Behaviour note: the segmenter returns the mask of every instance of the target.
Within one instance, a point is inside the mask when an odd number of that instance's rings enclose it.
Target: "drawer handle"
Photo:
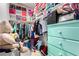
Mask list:
[[[59,45],[62,46],[62,42],[59,42]]]
[[[64,38],[63,33],[61,32],[59,32],[59,33],[64,40]]]
[[[63,32],[59,32],[60,36],[62,33]]]

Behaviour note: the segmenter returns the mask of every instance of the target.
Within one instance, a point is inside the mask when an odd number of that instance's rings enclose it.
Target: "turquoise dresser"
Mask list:
[[[79,20],[73,20],[71,21],[63,22],[55,24],[48,25],[48,56],[79,56]]]

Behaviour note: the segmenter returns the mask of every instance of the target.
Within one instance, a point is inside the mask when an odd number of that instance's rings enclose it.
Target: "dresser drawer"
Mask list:
[[[53,53],[50,51],[48,51],[48,56],[55,56],[54,51]]]
[[[63,49],[68,51],[72,53],[74,54],[72,55],[79,55],[79,42],[68,40],[63,40],[62,46],[63,44]]]
[[[48,25],[48,43],[49,43],[63,49],[63,50],[62,52],[59,52],[61,49],[59,49],[55,47],[51,47],[51,45],[48,44],[48,51],[50,50],[50,52],[54,51],[55,55],[59,55],[60,54],[61,55],[61,54],[66,56],[79,55],[79,21],[76,21],[76,20],[75,21],[63,22],[62,23],[58,23],[58,24],[52,24],[52,25]],[[61,45],[63,46],[61,47]],[[66,50],[64,51],[64,50]],[[56,52],[58,52],[56,53]],[[57,54],[57,53],[59,53]],[[52,49],[52,50],[51,50]]]
[[[60,37],[61,35],[60,34],[61,30],[60,29],[62,28],[58,27],[55,27],[57,28],[48,28],[48,36],[56,36]]]
[[[48,55],[51,56],[75,56],[73,54],[68,51],[64,50],[65,49],[58,48],[55,46],[51,46],[53,45],[48,44]]]
[[[52,52],[52,51],[57,51],[57,48],[56,47],[58,47],[58,50],[61,50],[61,52],[60,53],[58,53],[58,55],[64,55],[64,56],[72,56],[77,54],[74,54],[73,52],[69,51],[70,50],[64,49],[65,46],[64,47],[65,43],[67,42],[64,40],[63,39],[55,38],[55,37],[48,37],[48,51],[50,55],[52,53],[52,55],[57,55],[57,54],[55,54],[55,52]],[[67,45],[68,47],[69,45]],[[63,49],[63,51],[61,49]],[[70,43],[70,44],[73,45]],[[63,44],[61,45],[61,44]],[[57,46],[55,47],[55,46]],[[64,43],[65,42],[65,43]],[[50,45],[51,44],[51,45]],[[54,45],[54,46],[53,46]],[[70,46],[71,47],[71,46]],[[69,47],[68,48],[69,48]],[[59,48],[60,48],[60,49]],[[65,50],[65,51],[64,51]]]
[[[75,40],[79,41],[79,27],[63,27],[62,29],[61,27],[61,32],[60,36],[65,37],[63,38],[67,38],[71,40]]]
[[[74,55],[65,51],[63,52],[64,56],[74,56]]]
[[[53,36],[48,36],[48,43],[52,44],[58,47],[62,48],[62,38],[52,37]]]
[[[62,50],[55,47],[49,44],[48,45],[48,55],[52,54],[50,55],[54,56],[52,55],[56,56],[60,56],[64,55],[62,52]]]
[[[79,35],[78,37],[79,33],[79,27],[58,27],[56,28],[52,28],[48,30],[48,36],[60,37],[63,38],[64,37],[65,38],[69,38],[71,40],[75,40],[79,41]]]

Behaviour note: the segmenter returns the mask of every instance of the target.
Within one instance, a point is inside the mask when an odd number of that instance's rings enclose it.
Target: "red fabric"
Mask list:
[[[70,5],[68,4],[70,3],[67,3],[63,5],[63,7],[66,6]]]
[[[29,11],[28,9],[29,16],[33,16],[34,10],[30,9]]]
[[[34,10],[34,13],[37,14],[38,12],[38,6],[36,6]]]
[[[39,3],[39,7],[41,7],[43,3]]]
[[[38,8],[42,6],[43,3],[36,3],[36,5],[34,11],[35,14],[39,13]]]
[[[30,12],[30,16],[33,16],[34,10],[31,10]]]
[[[24,17],[22,17],[22,21],[26,21],[26,18]]]
[[[43,12],[44,16],[48,15],[47,14],[45,9]]]
[[[36,3],[36,6],[39,7],[44,3]]]
[[[46,3],[36,3],[36,7],[39,8],[40,7],[45,8],[46,7]]]
[[[10,10],[9,8],[9,13],[12,14],[16,14],[16,10],[12,8]]]
[[[41,7],[42,7],[42,9],[46,7],[46,3],[43,3]]]
[[[34,12],[35,14],[39,13],[39,12],[38,8],[41,7],[42,9],[46,7],[46,3],[36,3],[36,7],[34,8]]]
[[[62,8],[63,9],[66,11],[70,12],[71,10],[72,12],[72,7],[70,5],[72,4],[67,3],[63,5]]]
[[[72,3],[72,5],[71,5],[73,9],[78,9],[79,11],[79,3]]]
[[[45,56],[46,53],[47,56],[47,46],[44,46],[44,44],[41,48],[41,49],[45,54],[41,53]]]
[[[42,52],[46,52],[46,47],[44,46],[42,50],[44,51]]]
[[[26,11],[22,11],[22,16],[26,16]]]
[[[38,6],[39,4],[40,3],[36,3],[35,6]]]

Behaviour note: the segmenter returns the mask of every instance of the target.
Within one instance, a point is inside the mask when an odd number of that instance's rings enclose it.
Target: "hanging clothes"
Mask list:
[[[32,31],[31,34],[31,49],[33,49],[34,45],[34,31]]]
[[[18,34],[19,34],[20,24],[19,22],[17,25],[17,29],[16,29]]]
[[[30,29],[31,33],[31,49],[35,48],[34,47],[34,44],[35,34],[33,26],[33,23],[31,26],[31,31]]]
[[[40,18],[40,23],[42,26],[42,33],[47,32],[47,21],[42,18],[41,20]]]
[[[14,22],[13,27],[13,32],[17,32],[16,31],[17,26]]]
[[[38,34],[40,35],[44,34],[42,32],[42,26],[39,22],[39,20],[37,24],[38,24]]]
[[[42,47],[42,42],[43,36],[40,36],[38,42],[37,40],[37,44],[36,45],[38,50],[40,50],[41,45]]]
[[[40,24],[42,25],[42,35],[38,38],[42,40],[42,45],[46,45],[47,41],[47,35],[46,37],[47,31],[47,23],[46,19],[43,18],[43,15],[40,20]]]
[[[29,24],[28,33],[28,37],[31,38],[31,24]]]
[[[34,24],[34,31],[37,35],[38,34],[37,31],[38,33],[37,29],[38,25],[37,26],[37,21],[35,21]]]
[[[28,37],[29,25],[30,24],[26,23],[26,28],[25,33],[26,31],[26,37]]]
[[[22,24],[20,22],[20,27],[19,32],[20,30],[19,35],[19,37],[22,41]]]
[[[74,17],[75,15],[75,19],[79,19],[79,3],[72,3],[72,8],[74,9],[75,13]]]
[[[35,32],[36,34],[40,36],[37,41],[36,39],[35,42],[36,43],[35,45],[39,51],[42,44],[42,40],[43,38],[42,34],[43,34],[42,30],[42,26],[39,21],[40,20],[36,21],[34,25],[35,27],[34,26]]]
[[[22,41],[24,41],[26,37],[26,31],[25,33],[26,28],[26,24],[23,24],[22,27]]]
[[[38,20],[37,22],[35,22],[34,26],[34,30],[37,35],[42,35],[42,26]]]

